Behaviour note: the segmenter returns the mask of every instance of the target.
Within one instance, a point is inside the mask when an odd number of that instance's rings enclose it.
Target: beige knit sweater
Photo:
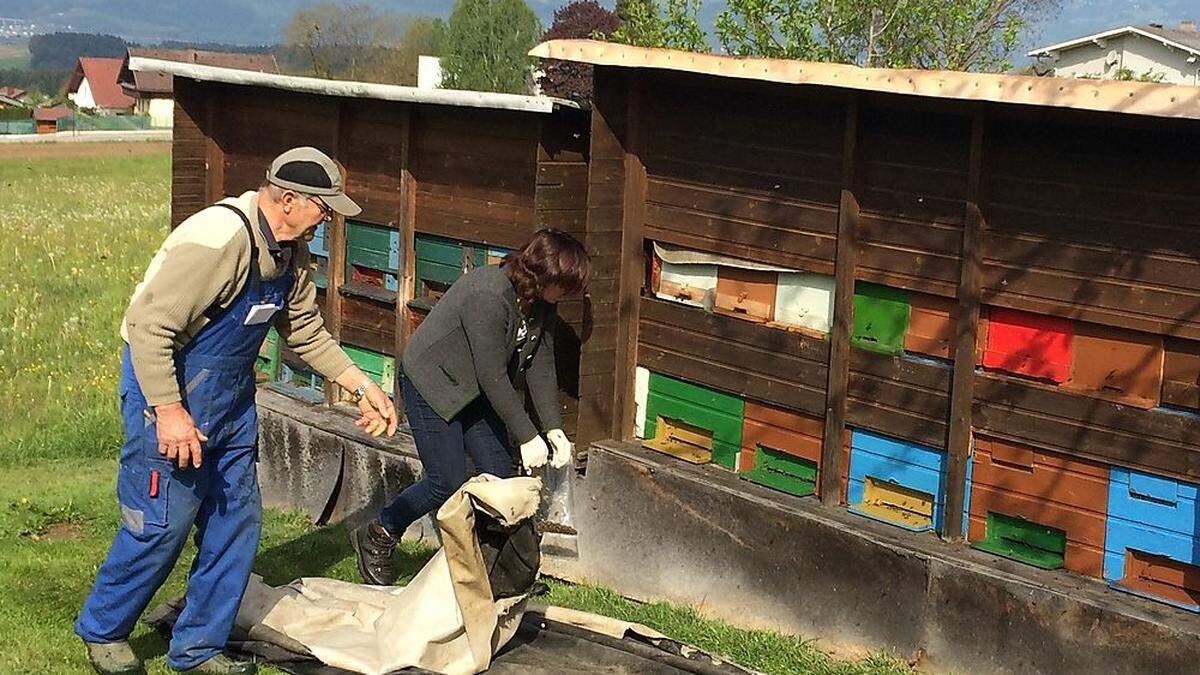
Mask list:
[[[142,282],[136,287],[122,323],[121,335],[130,346],[135,374],[150,406],[169,404],[181,400],[172,353],[186,345],[209,321],[202,313],[211,306],[225,307],[237,297],[248,279],[250,248],[241,219],[226,209],[205,209],[182,222],[166,239],[149,264]],[[278,312],[273,322],[285,343],[316,371],[333,380],[353,364],[325,328],[316,304],[317,291],[309,271],[309,252],[302,242],[297,242],[291,263],[295,271],[295,282],[288,297],[286,311]],[[276,264],[258,227],[258,192],[251,191],[222,201],[239,209],[249,218],[258,248],[259,266],[264,281],[278,278],[286,269]]]

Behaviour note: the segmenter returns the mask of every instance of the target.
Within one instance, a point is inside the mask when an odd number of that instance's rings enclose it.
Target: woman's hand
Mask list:
[[[546,443],[540,435],[536,435],[530,440],[524,443],[520,447],[520,453],[523,465],[527,473],[531,473],[534,469],[542,467],[546,464],[549,453],[549,449]]]
[[[552,449],[552,455],[549,462],[551,466],[556,469],[566,466],[572,459],[574,450],[574,446],[565,434],[561,429],[553,429],[545,433]]]
[[[392,402],[378,385],[371,383],[358,403],[361,414],[355,425],[362,427],[373,437],[377,437],[381,434],[386,432],[388,436],[394,436],[398,423],[396,412]]]
[[[190,464],[196,468],[202,465],[202,443],[209,439],[198,430],[189,413],[180,402],[155,407],[155,412],[159,453],[179,466],[182,470]]]

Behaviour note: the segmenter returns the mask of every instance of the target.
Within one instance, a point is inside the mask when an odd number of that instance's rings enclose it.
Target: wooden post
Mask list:
[[[410,336],[408,332],[409,323],[407,301],[413,299],[415,292],[415,182],[411,171],[413,136],[413,105],[404,106],[401,120],[403,139],[400,157],[400,211],[397,223],[399,228],[401,245],[398,293],[396,299],[396,343],[395,347],[396,375],[394,398],[400,418],[404,418],[404,408],[401,402],[401,362],[405,346]]]
[[[843,471],[844,438],[847,404],[851,334],[853,325],[855,274],[857,251],[857,235],[860,220],[859,205],[854,193],[858,178],[857,164],[858,152],[859,98],[853,94],[847,105],[844,139],[842,178],[843,189],[840,198],[835,265],[835,292],[834,317],[831,327],[826,402],[819,491],[821,502],[826,505],[837,505],[841,499],[841,475]]]
[[[218,133],[221,108],[217,99],[220,89],[212,87],[206,87],[206,107],[204,116],[206,180],[205,191],[205,206],[225,198],[224,181],[224,153],[216,140]]]
[[[957,293],[959,305],[956,329],[947,444],[948,455],[945,523],[944,538],[951,541],[961,541],[964,536],[963,510],[966,498],[966,475],[971,449],[976,345],[980,312],[980,301],[982,278],[982,250],[984,242],[985,220],[981,210],[984,160],[983,156],[986,119],[983,107],[978,107],[973,121],[968,189],[968,201],[966,206],[962,242],[960,279]]]
[[[326,289],[327,314],[329,321],[327,328],[336,342],[341,342],[342,306],[340,288],[345,281],[344,269],[345,263],[345,217],[335,212],[333,219],[327,225],[326,238],[329,251],[329,266]],[[337,127],[333,131],[334,146],[331,150],[335,157],[340,141],[341,117],[346,114],[345,106],[339,103],[334,120]],[[327,379],[324,384],[325,403],[332,405],[339,401],[339,386]],[[339,168],[342,175],[342,185],[346,184],[346,171],[339,161]]]
[[[624,181],[622,218],[620,291],[618,297],[616,357],[616,380],[612,438],[629,441],[634,436],[635,416],[635,378],[640,300],[645,270],[643,231],[647,185],[646,170],[641,158],[641,79],[639,73],[632,70],[629,74],[626,136],[624,146]]]

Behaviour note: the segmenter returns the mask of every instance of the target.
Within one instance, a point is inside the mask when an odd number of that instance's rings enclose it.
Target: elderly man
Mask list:
[[[316,305],[316,289],[308,269],[307,241],[320,223],[331,220],[335,211],[353,217],[361,209],[345,195],[341,173],[334,161],[315,148],[297,148],[281,154],[272,164],[263,187],[222,201],[188,218],[166,238],[132,297],[121,329],[125,340],[119,394],[125,434],[118,477],[121,526],[75,626],[98,673],[144,673],[126,641],[141,613],[172,569],[194,524],[198,551],[188,579],[186,606],[176,623],[167,663],[176,670],[201,673],[254,673],[254,665],[230,661],[222,653],[249,578],[260,535],[261,503],[256,474],[257,422],[253,365],[271,324],[307,364],[357,397],[362,415],[358,423],[374,435],[395,433],[397,415],[386,394],[356,367],[326,331]]]

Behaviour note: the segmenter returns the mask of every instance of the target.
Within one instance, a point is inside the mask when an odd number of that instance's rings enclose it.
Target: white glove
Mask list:
[[[547,445],[540,435],[538,435],[520,446],[520,453],[523,465],[526,471],[531,471],[536,468],[540,468],[546,464],[549,452]]]
[[[571,460],[573,456],[574,447],[565,434],[561,429],[553,429],[545,433],[549,441],[553,451],[550,461],[550,466],[556,469],[566,466]]]

